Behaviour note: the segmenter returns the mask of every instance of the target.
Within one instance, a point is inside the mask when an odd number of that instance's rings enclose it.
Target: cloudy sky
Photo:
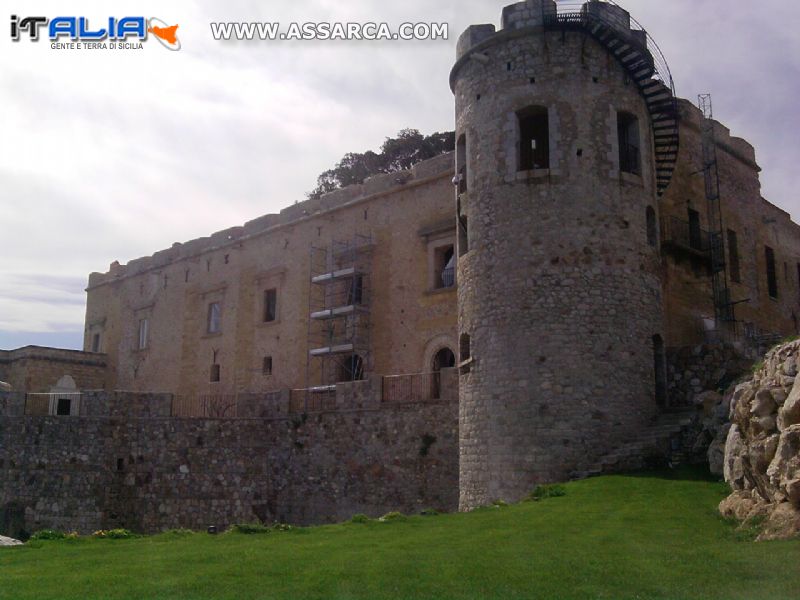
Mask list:
[[[81,348],[86,279],[90,271],[105,271],[114,259],[123,262],[273,212],[304,197],[320,172],[334,164],[344,152],[378,148],[384,138],[407,126],[429,133],[453,128],[453,106],[447,80],[458,35],[469,23],[498,23],[503,2],[486,0],[408,0],[392,4],[378,0],[184,1],[170,2],[114,2],[111,14],[155,16],[178,25],[182,51],[169,53],[151,39],[141,51],[53,50],[47,41],[11,43],[3,25],[0,46],[0,349],[32,344]],[[701,0],[620,0],[657,40],[669,60],[679,95],[693,100],[699,92],[712,92],[716,117],[755,145],[762,172],[763,195],[800,218],[800,203],[792,180],[800,160],[798,133],[800,122],[800,12],[791,0],[736,1]],[[217,42],[210,36],[210,21],[383,21],[393,25],[418,21],[450,23],[448,41],[346,42]],[[68,14],[57,2],[19,2],[5,11],[23,16],[85,15],[98,24],[109,15],[109,2],[73,0]]]

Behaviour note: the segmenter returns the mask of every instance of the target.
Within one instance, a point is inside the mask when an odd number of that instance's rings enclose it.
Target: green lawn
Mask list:
[[[24,547],[0,549],[0,598],[26,599],[155,598],[417,599],[622,598],[775,599],[800,597],[800,541],[756,543],[717,516],[715,508],[726,492],[724,486],[689,470],[673,476],[610,476],[569,483],[566,496],[501,508],[487,508],[467,514],[416,516],[400,522],[335,525],[258,535],[168,534],[131,540],[85,539],[30,543]]]

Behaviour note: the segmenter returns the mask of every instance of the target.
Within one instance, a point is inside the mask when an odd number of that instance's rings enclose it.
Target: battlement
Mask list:
[[[90,274],[87,290],[99,286],[163,267],[174,262],[195,257],[299,222],[356,203],[425,183],[430,179],[450,175],[452,171],[454,153],[450,152],[421,162],[406,170],[369,177],[362,183],[345,187],[320,196],[296,203],[283,209],[277,214],[267,214],[247,222],[243,225],[222,230],[208,236],[184,242],[176,242],[171,247],[148,256],[135,259],[126,264],[113,261],[106,273],[94,272]]]
[[[481,24],[469,26],[458,39],[457,46],[456,66],[474,52],[480,51],[498,41],[531,29],[552,26],[557,24],[566,25],[589,22],[600,22],[620,33],[632,42],[647,48],[647,34],[631,20],[630,13],[617,5],[599,0],[590,0],[579,6],[574,4],[561,8],[552,0],[527,0],[505,6],[502,11],[501,29],[497,30],[494,24]]]

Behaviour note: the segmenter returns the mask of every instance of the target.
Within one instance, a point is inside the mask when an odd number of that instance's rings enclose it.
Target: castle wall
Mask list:
[[[309,414],[248,419],[178,419],[163,416],[170,395],[122,393],[89,395],[84,404],[85,417],[26,417],[21,409],[25,396],[0,393],[0,525],[13,521],[11,514],[24,514],[24,527],[28,533],[45,527],[87,533],[100,528],[125,527],[146,533],[177,527],[202,529],[212,524],[223,527],[235,522],[277,521],[302,524],[342,521],[361,511],[375,517],[396,509],[410,514],[427,507],[451,511],[457,507],[458,483],[457,450],[457,405],[454,392],[435,402],[387,405],[366,409],[344,409]]]
[[[454,242],[455,223],[452,214],[452,155],[445,155],[416,165],[409,171],[371,178],[362,184],[289,207],[277,215],[269,215],[211,236],[182,244],[122,266],[114,264],[108,274],[91,274],[88,290],[85,347],[89,348],[96,333],[100,333],[102,350],[108,354],[111,388],[209,394],[305,387],[311,245],[326,246],[333,240],[351,240],[355,232],[371,234],[375,245],[368,283],[372,356],[367,370],[378,373],[414,373],[432,370],[423,360],[445,345],[455,351],[456,309],[455,288],[433,289],[429,256],[434,245]],[[271,288],[277,289],[277,319],[264,323],[263,293]],[[208,304],[218,302],[222,309],[221,333],[207,334]],[[145,350],[137,349],[139,321],[148,319],[148,341]],[[210,383],[210,367],[216,361],[221,367],[221,382]],[[272,356],[272,375],[262,374],[263,357]]]
[[[49,392],[64,375],[72,377],[78,390],[89,390],[104,389],[106,381],[106,357],[102,354],[33,346],[27,346],[13,351],[0,351],[0,380],[11,384],[12,389],[30,392]]]
[[[741,321],[737,334],[740,338],[748,334],[775,334],[779,337],[800,334],[797,321],[800,316],[800,228],[787,213],[761,197],[758,165],[753,147],[743,139],[731,136],[730,131],[720,123],[714,123],[720,178],[720,202],[725,240],[728,280],[732,301],[740,303],[735,306],[736,319]],[[667,345],[675,347],[701,344],[707,339],[704,330],[711,326],[714,316],[710,276],[700,259],[673,247],[664,249],[664,284],[667,321]],[[673,218],[686,223],[689,209],[698,211],[701,229],[709,231],[707,202],[704,187],[701,125],[702,113],[687,101],[681,101],[680,152],[673,180],[660,201],[662,224],[662,243],[669,243],[674,236],[670,230]],[[767,282],[765,246],[775,250],[778,281],[778,298],[770,297]],[[736,232],[740,280],[734,282],[728,230]]]
[[[460,394],[461,508],[469,508],[499,498],[515,501],[542,481],[563,480],[624,437],[631,436],[657,411],[652,337],[663,332],[658,250],[647,242],[646,207],[657,211],[649,115],[636,87],[608,51],[582,32],[548,32],[535,28],[500,32],[471,49],[485,57],[460,59],[451,75],[456,101],[457,136],[466,135],[467,189],[459,201],[468,224],[468,249],[459,262],[459,333],[469,335],[472,364],[462,369]],[[530,105],[548,108],[550,167],[519,172],[517,113]],[[617,137],[617,111],[625,111],[637,116],[642,150],[641,175],[620,172]],[[536,2],[516,4],[536,16]]]

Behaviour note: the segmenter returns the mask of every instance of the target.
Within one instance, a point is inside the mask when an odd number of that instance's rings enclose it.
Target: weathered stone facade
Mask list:
[[[0,527],[12,537],[44,528],[90,532],[99,528],[124,527],[148,533],[174,527],[204,528],[212,523],[220,527],[239,522],[276,521],[304,524],[339,521],[361,512],[377,517],[394,509],[413,513],[428,507],[453,511],[457,506],[457,399],[454,385],[436,401],[413,404],[380,404],[358,409],[345,408],[359,400],[346,401],[343,408],[313,413],[280,414],[244,419],[199,419],[170,417],[170,394],[104,393],[85,394],[80,417],[25,417],[25,394],[0,394]],[[343,398],[357,396],[342,389]]]
[[[49,392],[58,385],[59,380],[63,377],[70,376],[78,389],[92,390],[105,389],[107,374],[106,356],[102,354],[33,346],[27,346],[11,351],[0,350],[0,380],[9,383],[14,390],[22,390],[30,392]]]

